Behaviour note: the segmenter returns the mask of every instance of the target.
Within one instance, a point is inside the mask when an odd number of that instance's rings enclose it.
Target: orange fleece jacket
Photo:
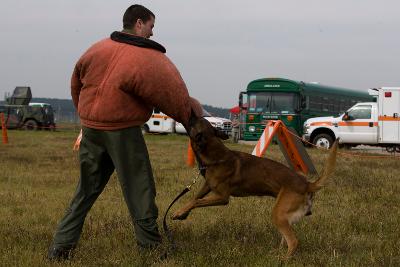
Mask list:
[[[197,116],[201,116],[201,105],[189,96],[186,86],[174,64],[161,52],[157,50],[114,41],[108,38],[95,44],[87,50],[77,62],[71,80],[71,93],[74,104],[78,111],[82,125],[91,128],[103,130],[116,130],[144,124],[151,116],[153,107],[158,107],[162,112],[187,126],[192,109]]]

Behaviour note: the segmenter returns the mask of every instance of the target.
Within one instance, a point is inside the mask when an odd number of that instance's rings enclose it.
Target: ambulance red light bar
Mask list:
[[[385,92],[385,97],[391,97],[392,96],[392,92]]]

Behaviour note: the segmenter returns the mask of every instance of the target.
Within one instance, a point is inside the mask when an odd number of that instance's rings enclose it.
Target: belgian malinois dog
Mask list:
[[[188,131],[197,160],[205,169],[205,181],[196,196],[174,214],[172,218],[176,220],[185,220],[192,209],[200,207],[223,205],[228,205],[230,196],[238,197],[253,196],[270,196],[277,199],[272,212],[272,221],[282,236],[281,246],[286,241],[288,248],[286,257],[291,257],[298,245],[298,241],[291,225],[297,222],[303,217],[311,214],[312,203],[314,194],[322,188],[328,177],[333,171],[335,165],[338,142],[337,140],[331,149],[329,157],[322,175],[314,182],[309,182],[306,177],[294,171],[281,163],[265,158],[257,157],[246,153],[230,150],[222,143],[221,139],[228,139],[227,135],[213,128],[208,121],[203,118],[196,118],[192,117],[189,123]]]

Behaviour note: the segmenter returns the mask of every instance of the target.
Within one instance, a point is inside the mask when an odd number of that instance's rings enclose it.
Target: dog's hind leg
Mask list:
[[[296,249],[298,245],[298,241],[291,225],[289,213],[293,208],[293,204],[297,203],[297,201],[292,201],[294,196],[290,193],[285,192],[281,191],[278,196],[277,201],[273,209],[272,215],[272,219],[273,223],[277,228],[286,242],[288,247],[286,258],[289,258],[293,254]],[[282,240],[281,243],[282,245]]]
[[[205,182],[204,182],[200,190],[196,193],[195,197],[186,204],[181,208],[173,214],[172,219],[177,220],[183,220],[187,218],[189,214],[196,202],[196,200],[202,198],[210,192],[211,190],[207,183]]]

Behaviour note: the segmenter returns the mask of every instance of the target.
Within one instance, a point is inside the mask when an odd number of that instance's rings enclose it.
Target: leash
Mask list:
[[[184,195],[191,190],[191,188],[197,181],[204,167],[201,167],[196,177],[195,177],[190,185],[186,186],[184,190],[172,201],[165,213],[163,220],[163,229],[166,236],[170,244],[170,251],[171,253],[175,251],[176,251],[177,247],[174,239],[172,233],[168,227],[167,223],[166,222],[167,215],[171,207],[172,207],[174,203]]]
[[[225,162],[226,160],[220,160],[216,162],[213,162],[215,163],[204,165],[206,164],[200,164],[199,169],[199,171],[196,177],[195,177],[190,185],[186,186],[184,190],[174,199],[168,207],[164,215],[163,220],[163,229],[166,236],[170,244],[170,252],[173,253],[177,248],[176,243],[173,237],[172,233],[168,227],[166,220],[167,219],[167,215],[170,209],[175,203],[177,201],[184,195],[191,190],[191,188],[197,181],[200,175],[205,175],[205,170],[206,172],[207,167]]]

